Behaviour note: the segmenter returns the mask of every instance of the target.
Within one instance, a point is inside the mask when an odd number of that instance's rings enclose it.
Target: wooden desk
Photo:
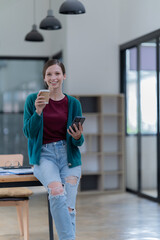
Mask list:
[[[26,175],[0,175],[0,188],[13,187],[36,186],[40,186],[42,185],[34,175],[30,174]],[[54,240],[53,228],[53,224],[52,217],[50,213],[50,209],[49,200],[48,202],[48,210],[49,228],[49,238],[50,240]],[[48,196],[47,194],[47,198],[48,200]]]
[[[27,174],[29,175],[0,175],[0,187],[2,187],[7,184],[7,185],[11,185],[9,184],[15,182],[18,184],[19,183],[25,183],[23,184],[27,183],[26,184],[28,183],[28,186],[32,186],[31,182],[36,182],[34,183],[38,185],[37,186],[39,185],[40,187],[41,184],[35,176],[31,174]]]

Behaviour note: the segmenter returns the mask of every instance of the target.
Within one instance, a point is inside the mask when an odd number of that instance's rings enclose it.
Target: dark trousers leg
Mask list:
[[[53,224],[53,222],[50,210],[50,205],[48,197],[48,196],[47,194],[48,208],[48,214],[49,228],[49,238],[50,240],[54,240]]]

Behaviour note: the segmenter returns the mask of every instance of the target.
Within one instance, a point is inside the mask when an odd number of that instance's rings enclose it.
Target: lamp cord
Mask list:
[[[51,0],[49,0],[49,9],[51,9]]]
[[[34,24],[36,24],[36,12],[35,7],[36,3],[34,2],[37,0],[33,0],[33,16]]]

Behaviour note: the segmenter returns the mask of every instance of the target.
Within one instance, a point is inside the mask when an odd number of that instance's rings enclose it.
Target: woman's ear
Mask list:
[[[66,78],[66,74],[64,74],[63,80],[67,79]]]

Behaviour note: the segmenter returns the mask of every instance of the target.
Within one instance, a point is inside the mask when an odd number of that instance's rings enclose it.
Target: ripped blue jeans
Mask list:
[[[81,166],[70,168],[68,167],[67,154],[67,147],[65,139],[60,141],[42,145],[40,161],[40,165],[34,165],[34,175],[42,184],[48,191],[50,204],[51,214],[54,220],[59,239],[60,240],[75,240],[76,212],[75,210],[77,191],[81,175]]]

